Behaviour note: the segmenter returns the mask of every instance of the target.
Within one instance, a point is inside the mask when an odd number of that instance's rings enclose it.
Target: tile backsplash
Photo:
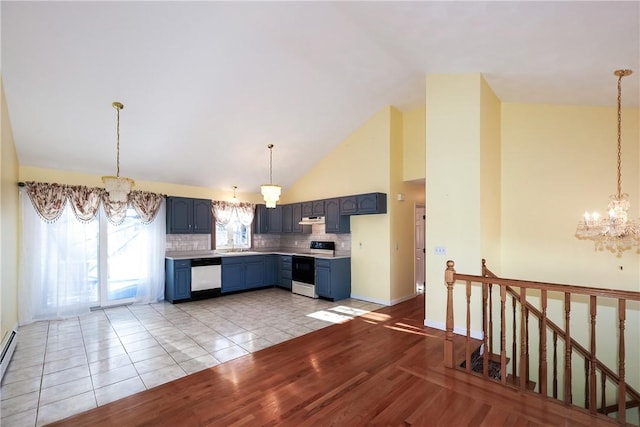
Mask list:
[[[253,234],[253,249],[262,251],[277,250],[288,252],[304,252],[309,250],[310,242],[315,240],[326,241],[334,241],[336,245],[336,255],[345,256],[349,256],[351,252],[351,234],[326,234],[324,224],[313,224],[311,234]],[[185,251],[203,251],[212,249],[211,239],[211,235],[207,234],[166,234],[166,252]]]
[[[166,234],[166,252],[181,251],[192,251],[211,250],[211,234]]]
[[[253,234],[253,248],[259,250],[281,250],[287,252],[303,252],[309,250],[310,242],[315,240],[326,241],[334,241],[336,245],[336,255],[347,256],[351,253],[351,234],[331,234],[325,233],[325,224],[313,224],[311,234]]]

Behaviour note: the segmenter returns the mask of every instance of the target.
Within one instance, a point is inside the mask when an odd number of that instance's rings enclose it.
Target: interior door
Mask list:
[[[416,291],[420,293],[424,292],[425,282],[425,206],[417,205],[415,209],[415,239],[414,237],[415,245],[415,277]]]

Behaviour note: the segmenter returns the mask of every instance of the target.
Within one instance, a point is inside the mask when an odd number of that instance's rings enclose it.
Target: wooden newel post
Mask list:
[[[455,263],[451,259],[446,262],[447,267],[445,273],[445,280],[447,288],[447,300],[446,323],[444,349],[444,365],[448,368],[454,368],[453,335],[454,322],[453,301],[453,291],[455,271],[454,267]]]

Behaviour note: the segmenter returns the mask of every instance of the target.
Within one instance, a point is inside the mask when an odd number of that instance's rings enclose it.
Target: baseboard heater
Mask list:
[[[1,353],[0,358],[0,380],[1,382],[10,362],[16,347],[17,340],[17,327],[14,327],[14,329],[7,333],[2,341]]]

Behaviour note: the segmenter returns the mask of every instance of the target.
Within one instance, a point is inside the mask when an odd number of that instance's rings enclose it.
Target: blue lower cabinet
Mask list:
[[[257,288],[265,286],[264,275],[265,265],[264,260],[265,256],[244,256],[245,278],[245,289],[250,289]]]
[[[277,257],[274,255],[260,255],[256,256],[248,255],[241,255],[237,256],[222,257],[222,286],[221,293],[227,293],[259,288],[273,285],[276,267],[276,260],[268,261],[272,257]],[[269,264],[272,264],[271,268],[274,272],[270,272]],[[270,280],[269,273],[272,277]]]
[[[273,286],[278,284],[278,265],[279,255],[266,255],[264,258],[264,286]]]
[[[335,301],[350,298],[351,294],[351,273],[350,258],[329,259],[316,258],[315,267],[315,281],[316,291],[319,296],[325,298]]]
[[[181,260],[165,259],[165,300],[166,300],[172,303],[189,300],[191,296],[191,260]]]
[[[226,257],[222,259],[222,284],[221,293],[233,292],[243,290],[245,289],[245,267],[243,257]]]
[[[292,288],[292,255],[279,255],[279,277],[278,286],[291,290]]]

